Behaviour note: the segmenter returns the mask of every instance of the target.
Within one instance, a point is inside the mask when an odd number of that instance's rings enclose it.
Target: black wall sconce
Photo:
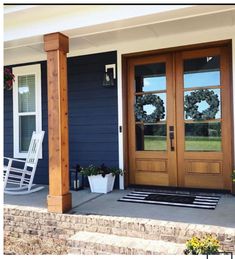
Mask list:
[[[114,79],[116,79],[116,64],[107,64],[109,65],[105,65],[105,71],[103,81],[103,86],[106,87],[110,87],[114,86]]]

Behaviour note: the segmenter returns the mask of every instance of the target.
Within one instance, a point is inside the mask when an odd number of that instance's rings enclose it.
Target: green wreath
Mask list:
[[[150,95],[139,96],[137,97],[135,107],[135,111],[136,119],[147,123],[152,123],[160,121],[160,119],[164,119],[165,115],[165,111],[164,104],[163,100],[158,96],[149,94]],[[147,115],[147,112],[143,110],[144,105],[148,105],[150,104],[156,107],[155,108],[155,109],[151,114]]]
[[[189,93],[191,94],[185,95],[185,100],[184,107],[186,119],[188,118],[192,118],[194,120],[204,120],[215,119],[216,114],[219,110],[219,106],[220,102],[217,94],[215,94],[213,90],[203,89]],[[197,103],[200,103],[201,101],[205,101],[208,103],[209,107],[201,112],[198,111],[198,107]]]

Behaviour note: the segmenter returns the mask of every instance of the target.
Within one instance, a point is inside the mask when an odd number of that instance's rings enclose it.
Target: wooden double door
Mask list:
[[[232,92],[230,68],[230,54],[228,46],[219,46],[200,49],[175,51],[164,54],[160,54],[137,57],[132,57],[127,60],[127,105],[129,184],[141,185],[162,186],[221,189],[231,189],[232,154],[232,117],[231,100]]]

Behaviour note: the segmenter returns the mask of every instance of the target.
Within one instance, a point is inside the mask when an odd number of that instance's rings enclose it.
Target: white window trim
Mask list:
[[[21,66],[17,67],[13,67],[12,71],[15,76],[15,80],[13,84],[13,137],[14,157],[17,158],[26,158],[27,156],[27,152],[20,152],[19,149],[19,121],[18,102],[18,76],[29,75],[35,74],[35,112],[31,113],[24,113],[24,115],[28,115],[32,114],[36,115],[36,131],[41,131],[42,129],[42,121],[41,94],[41,67],[40,63],[35,65]],[[42,148],[39,154],[39,158],[42,158]]]

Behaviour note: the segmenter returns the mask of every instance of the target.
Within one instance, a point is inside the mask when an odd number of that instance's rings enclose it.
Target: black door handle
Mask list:
[[[174,151],[174,149],[175,151],[173,142],[174,138],[174,126],[169,126],[169,133],[170,143],[171,151]]]

